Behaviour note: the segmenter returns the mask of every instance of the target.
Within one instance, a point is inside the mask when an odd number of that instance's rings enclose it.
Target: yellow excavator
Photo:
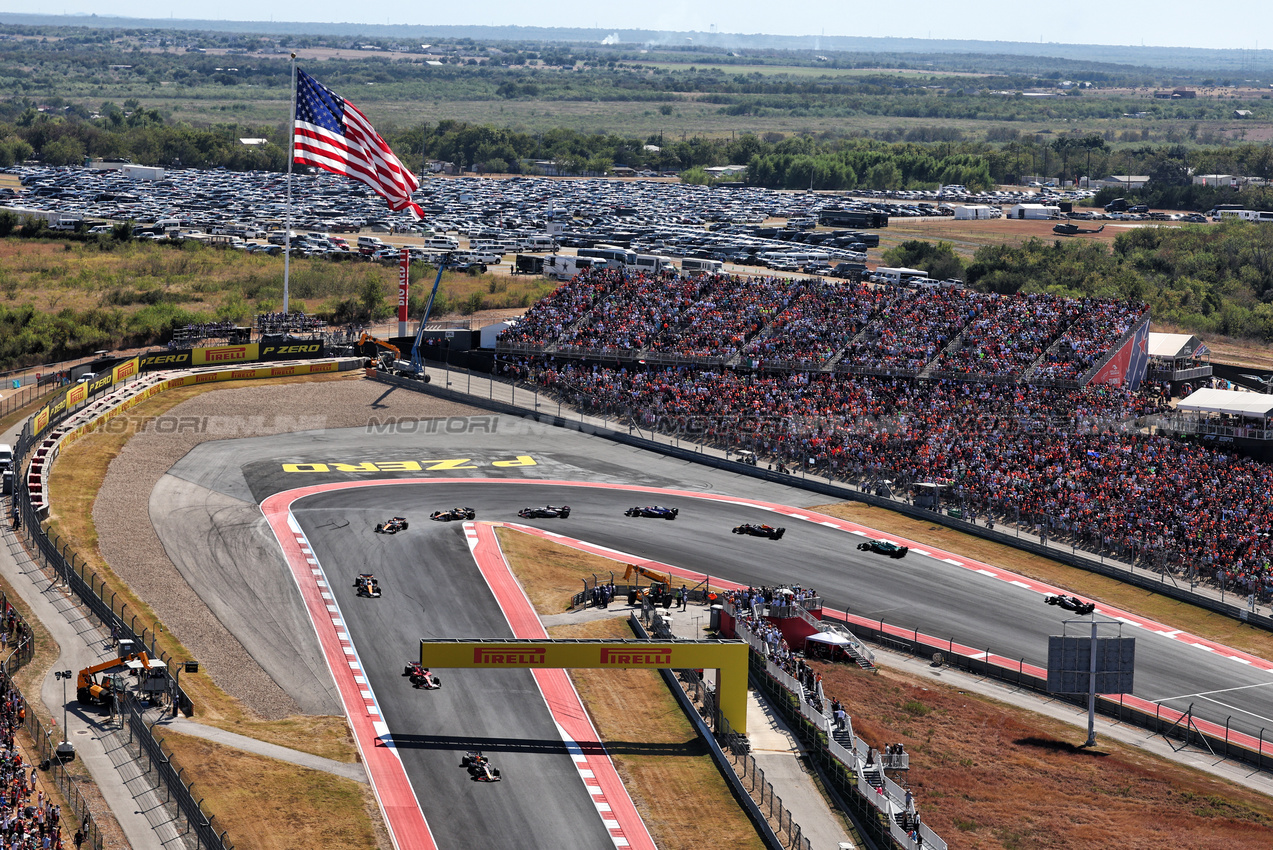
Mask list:
[[[358,343],[360,347],[368,342],[387,350],[377,359],[384,371],[393,371],[395,363],[401,359],[401,350],[390,343],[378,339],[365,332],[360,335]]]
[[[670,591],[671,585],[669,576],[634,564],[629,564],[623,576],[624,582],[629,582],[634,575],[650,580],[650,588],[643,590],[635,586],[629,592],[629,604],[636,604],[648,596],[657,598]]]
[[[76,694],[78,703],[105,706],[111,705],[124,687],[123,675],[118,671],[125,669],[138,669],[149,670],[151,665],[146,652],[140,652],[100,663],[83,669],[78,673]],[[99,678],[98,674],[105,674]]]

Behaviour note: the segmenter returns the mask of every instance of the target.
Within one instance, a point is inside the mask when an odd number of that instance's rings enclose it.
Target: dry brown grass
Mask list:
[[[166,730],[162,735],[164,747],[178,765],[191,766],[196,798],[202,798],[204,811],[215,816],[214,826],[232,836],[236,850],[294,850],[298,848],[389,848],[393,846],[382,827],[376,802],[369,787],[349,779],[301,767]]]
[[[1273,799],[1159,758],[1137,748],[1103,739],[1091,750],[1078,749],[1084,733],[1068,725],[947,686],[885,669],[877,677],[850,666],[817,663],[826,693],[844,699],[856,733],[875,746],[901,741],[911,754],[908,778],[924,820],[953,847],[971,850],[1034,848],[1150,847],[1169,848],[1266,848],[1273,845]]]
[[[180,248],[137,241],[102,252],[94,243],[13,238],[0,239],[0,299],[12,306],[28,304],[38,311],[107,309],[127,316],[142,311],[150,303],[168,304],[199,314],[216,314],[242,321],[258,310],[274,309],[282,302],[283,258],[189,245]],[[293,307],[317,313],[343,299],[359,299],[368,281],[378,284],[385,298],[396,297],[397,267],[356,261],[341,262],[297,257],[292,260],[290,291]],[[491,274],[446,273],[439,288],[439,303],[458,309],[476,296],[491,308],[526,307],[552,290],[554,284],[541,278]],[[417,277],[415,287],[432,287],[433,274]],[[393,236],[394,244],[420,242],[420,238]]]
[[[915,519],[881,508],[852,502],[819,506],[814,510],[962,555],[1030,577],[1173,626],[1192,633],[1265,658],[1273,658],[1273,634],[1227,617],[1098,575],[939,525]]]
[[[118,455],[131,432],[109,433],[103,430],[89,434],[70,446],[53,466],[49,479],[50,503],[55,506],[50,528],[69,542],[85,563],[128,605],[130,615],[137,614],[137,630],[144,628],[154,631],[161,625],[148,605],[112,571],[101,555],[91,508],[111,461]],[[345,762],[355,761],[356,752],[343,717],[296,716],[274,721],[261,721],[218,687],[207,673],[183,674],[182,685],[194,703],[201,722],[286,747]],[[130,411],[141,420],[161,415],[191,397],[219,388],[217,384],[174,389],[160,394]],[[157,631],[156,646],[173,657],[192,657],[168,629]],[[346,374],[265,380],[257,383],[327,382],[352,379]]]

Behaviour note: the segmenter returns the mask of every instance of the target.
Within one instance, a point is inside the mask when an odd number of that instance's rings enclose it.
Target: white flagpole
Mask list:
[[[290,245],[292,218],[292,182],[296,112],[296,88],[297,84],[295,55],[294,51],[291,55],[291,97],[290,116],[287,131],[289,139],[287,168],[285,226],[285,243],[283,309],[284,315],[289,312]]]

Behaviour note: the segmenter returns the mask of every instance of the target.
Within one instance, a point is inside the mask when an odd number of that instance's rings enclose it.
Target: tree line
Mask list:
[[[1273,342],[1273,226],[1235,221],[1218,224],[1164,228],[1136,228],[1118,236],[1112,246],[1083,239],[1030,240],[1020,245],[983,246],[968,263],[956,254],[951,244],[910,240],[883,255],[888,264],[926,269],[932,277],[963,278],[971,288],[994,293],[1045,292],[1060,296],[1122,299],[1148,303],[1155,323],[1178,326],[1200,335],[1223,335],[1266,343]]]

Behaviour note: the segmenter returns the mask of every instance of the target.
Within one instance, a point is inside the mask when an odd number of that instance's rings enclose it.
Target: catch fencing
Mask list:
[[[213,850],[233,850],[233,844],[228,840],[225,830],[218,833],[213,824],[215,816],[204,813],[193,792],[194,782],[183,779],[184,768],[179,768],[163,748],[163,739],[154,735],[154,723],[148,724],[138,700],[127,692],[118,706],[128,732],[128,744],[130,749],[135,746],[137,759],[145,761],[147,775],[153,770],[167,793],[165,802],[176,806],[187,825],[186,833],[195,836],[197,848]]]
[[[181,662],[156,647],[154,631],[144,626],[137,632],[137,615],[117,593],[73,551],[69,543],[47,531],[29,493],[25,474],[16,477],[12,506],[17,529],[39,568],[54,575],[95,618],[104,630],[120,640],[129,639],[149,653],[150,657],[162,659],[170,673],[167,697],[173,711],[192,711],[193,706],[179,684]],[[180,771],[159,770],[156,776],[165,783],[169,798],[186,817],[192,827],[211,822],[180,778]],[[14,448],[14,468],[22,471],[36,446],[46,434],[55,429],[71,415],[64,412],[37,433],[33,428],[33,420],[28,420]],[[147,751],[163,752],[148,726],[129,724],[130,734]],[[194,830],[199,846],[215,850],[231,850],[231,846],[213,832],[201,827]],[[28,721],[34,720],[34,712],[28,712]],[[121,398],[121,403],[129,391],[126,386]]]

